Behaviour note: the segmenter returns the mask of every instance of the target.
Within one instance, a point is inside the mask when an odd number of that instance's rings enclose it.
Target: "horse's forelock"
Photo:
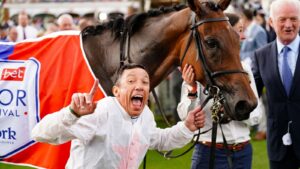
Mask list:
[[[214,1],[205,1],[200,3],[202,4],[206,7],[213,11],[219,11],[217,10],[221,9],[218,4]]]

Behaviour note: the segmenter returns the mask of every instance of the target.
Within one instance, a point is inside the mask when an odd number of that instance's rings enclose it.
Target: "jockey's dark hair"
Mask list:
[[[121,79],[122,76],[125,70],[133,69],[138,68],[145,70],[147,73],[148,74],[149,74],[144,66],[140,64],[132,63],[128,63],[130,64],[125,64],[119,68],[118,72],[117,73],[117,80],[116,78],[115,84],[118,84],[120,79]]]

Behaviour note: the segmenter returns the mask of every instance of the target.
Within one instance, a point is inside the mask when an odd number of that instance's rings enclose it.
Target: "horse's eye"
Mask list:
[[[218,46],[218,41],[215,39],[208,39],[206,40],[205,41],[205,42],[207,46],[208,47],[214,49],[212,48],[217,48]]]

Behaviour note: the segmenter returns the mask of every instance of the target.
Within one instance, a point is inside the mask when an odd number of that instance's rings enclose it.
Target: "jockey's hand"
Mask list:
[[[193,110],[191,110],[188,114],[187,119],[186,117],[185,123],[186,127],[191,131],[195,131],[200,128],[204,127],[205,121],[205,113],[202,111],[200,111],[200,106],[198,106]]]
[[[196,86],[197,85],[195,81],[195,75],[194,70],[192,66],[193,65],[186,64],[183,69],[182,72],[182,77],[185,82],[192,87]]]
[[[78,117],[89,114],[93,113],[96,107],[96,102],[93,102],[93,98],[97,90],[97,89],[99,82],[97,78],[94,83],[92,88],[89,93],[74,93],[72,96],[71,104],[70,105],[70,109],[74,110],[73,111],[72,113],[76,115]]]

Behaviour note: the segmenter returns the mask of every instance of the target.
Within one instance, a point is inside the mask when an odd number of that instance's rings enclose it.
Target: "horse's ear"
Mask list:
[[[188,0],[188,4],[191,10],[193,11],[197,14],[201,14],[201,10],[202,12],[201,7],[200,0]]]
[[[220,8],[221,9],[224,11],[229,5],[231,1],[232,0],[220,0],[218,4],[218,5]]]

